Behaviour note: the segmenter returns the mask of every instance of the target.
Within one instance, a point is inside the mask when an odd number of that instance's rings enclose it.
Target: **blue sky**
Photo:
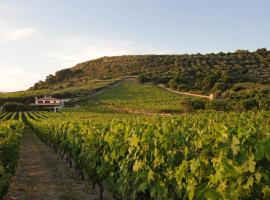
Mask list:
[[[171,54],[221,52],[234,51],[238,49],[246,49],[252,51],[264,47],[270,49],[270,0],[264,0],[153,0],[0,0],[0,91],[14,91],[27,89],[39,80],[44,80],[47,75],[63,68],[71,67],[77,63],[87,60],[103,56],[131,54]]]

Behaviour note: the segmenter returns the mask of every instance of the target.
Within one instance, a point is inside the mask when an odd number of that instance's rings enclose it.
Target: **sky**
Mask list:
[[[259,48],[270,48],[270,0],[264,0],[0,0],[0,91],[17,91],[27,89],[40,80],[44,80],[48,74],[53,74],[60,69],[71,67],[78,63],[100,57],[131,54],[171,54],[232,52],[238,49],[244,49],[253,51]]]

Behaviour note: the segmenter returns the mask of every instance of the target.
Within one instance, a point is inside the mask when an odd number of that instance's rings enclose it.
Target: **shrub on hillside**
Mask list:
[[[216,82],[213,87],[211,91],[214,92],[220,91],[223,92],[230,87],[229,86],[229,85],[223,82]]]
[[[258,101],[259,108],[263,110],[270,110],[270,98],[265,98],[267,97],[263,98],[260,98]]]
[[[185,112],[190,112],[195,110],[204,109],[205,109],[205,102],[204,100],[196,99],[186,98],[188,99],[184,99],[181,103],[182,110]]]
[[[168,86],[172,89],[177,89],[178,84],[176,79],[172,79],[168,82]]]
[[[243,107],[245,110],[257,109],[259,106],[257,100],[253,98],[249,98],[247,99],[241,100],[240,103]]]
[[[21,104],[23,103],[11,102],[7,102],[2,105],[3,110],[9,112],[24,111],[31,111],[36,110],[36,107],[31,105]]]
[[[216,81],[217,77],[213,75],[208,75],[202,80],[201,84],[202,86],[202,89],[207,90],[208,90],[212,89]]]
[[[221,99],[223,100],[218,100],[208,101],[205,106],[206,109],[210,110],[225,111],[230,110],[231,108],[231,102],[228,100],[227,100]]]
[[[145,74],[140,74],[138,77],[139,82],[143,83],[148,82],[148,79]]]

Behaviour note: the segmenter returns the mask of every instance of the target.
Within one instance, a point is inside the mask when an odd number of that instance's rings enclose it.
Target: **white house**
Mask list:
[[[60,110],[64,107],[64,101],[56,98],[52,98],[51,96],[45,96],[42,98],[37,98],[36,96],[35,101],[35,105],[38,106],[49,108],[51,108],[56,112]]]

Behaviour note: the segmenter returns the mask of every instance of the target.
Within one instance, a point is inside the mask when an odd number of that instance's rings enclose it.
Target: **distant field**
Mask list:
[[[138,111],[166,113],[167,112],[181,112],[181,102],[184,98],[188,98],[188,97],[170,92],[157,86],[150,84],[141,84],[135,81],[129,82],[124,82],[113,88],[111,88],[103,92],[92,97],[90,101],[85,102],[80,105],[85,108],[89,107],[90,109],[94,106],[97,110],[97,106],[113,110],[120,111]]]

